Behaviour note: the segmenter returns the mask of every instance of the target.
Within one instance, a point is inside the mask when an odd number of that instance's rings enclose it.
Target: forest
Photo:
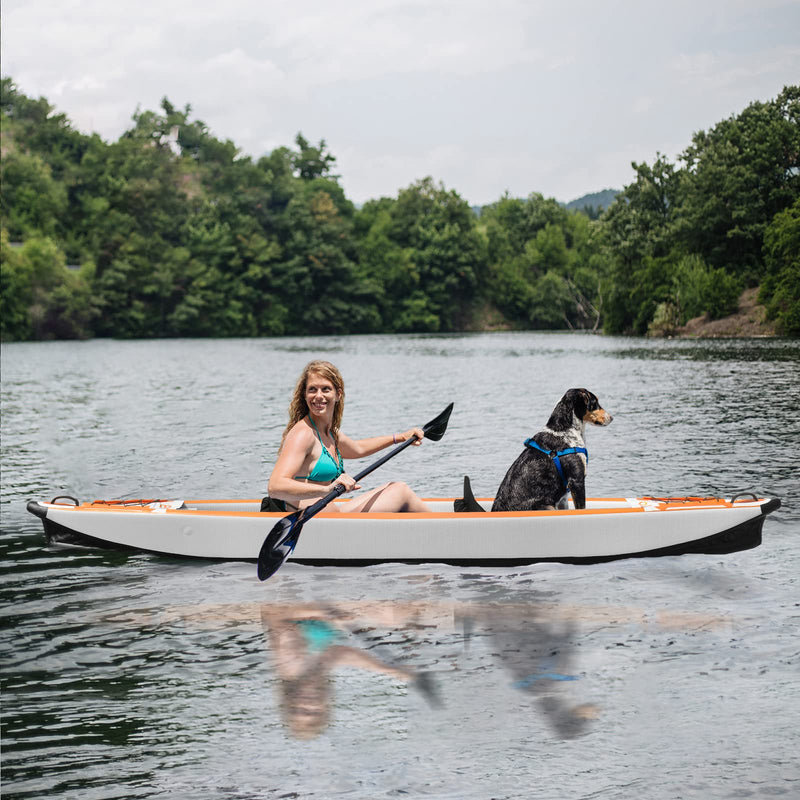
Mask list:
[[[674,163],[658,152],[651,163],[632,163],[630,181],[608,207],[569,208],[534,191],[525,198],[506,196],[476,211],[458,193],[430,176],[357,208],[345,194],[325,139],[315,144],[299,132],[294,142],[257,159],[241,153],[233,141],[217,139],[206,124],[164,98],[159,110],[136,110],[129,128],[113,143],[80,132],[44,98],[29,98],[6,76],[1,94],[0,273],[0,333],[3,341],[91,338],[228,337],[491,330],[582,329],[617,334],[668,336],[693,317],[720,318],[736,310],[742,290],[755,286],[780,334],[800,337],[800,86],[788,86],[773,100],[755,103],[706,131],[697,131]]]

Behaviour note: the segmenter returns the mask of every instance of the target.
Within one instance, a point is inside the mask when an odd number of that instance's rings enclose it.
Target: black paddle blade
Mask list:
[[[266,538],[263,543],[258,556],[257,571],[259,580],[264,581],[278,570],[294,549],[303,523],[300,519],[300,512],[295,512],[278,521]]]
[[[439,441],[445,433],[454,404],[450,403],[437,417],[423,426],[423,430],[425,437],[434,441]]]

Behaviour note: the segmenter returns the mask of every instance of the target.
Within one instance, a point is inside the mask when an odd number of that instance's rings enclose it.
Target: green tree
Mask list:
[[[296,175],[303,180],[311,180],[324,177],[337,178],[331,172],[336,162],[336,158],[326,151],[327,147],[323,138],[315,148],[299,132],[294,140],[299,150],[292,156],[292,162]]]
[[[0,338],[5,341],[12,340],[28,340],[32,334],[32,326],[30,316],[30,307],[32,300],[31,269],[17,248],[10,245],[7,231],[3,228],[0,234]]]
[[[488,296],[491,301],[515,327],[526,328],[530,326],[531,312],[534,302],[534,293],[529,271],[523,264],[521,259],[508,258],[494,263],[489,267]]]
[[[534,283],[532,293],[530,313],[530,326],[537,329],[551,329],[560,328],[565,326],[570,327],[569,312],[573,299],[569,286],[564,277],[555,270],[549,270]]]
[[[764,273],[762,252],[765,231],[775,215],[791,205],[800,194],[800,86],[788,86],[774,101],[753,103],[738,115],[722,121],[706,132],[700,131],[693,136],[692,143],[683,153],[687,186],[683,196],[681,236],[687,250],[700,255],[713,267],[723,268],[755,284]]]
[[[19,241],[30,235],[63,236],[62,222],[67,208],[67,189],[64,184],[54,179],[49,165],[40,156],[10,151],[0,160],[0,213],[10,236]]]
[[[497,203],[482,210],[481,224],[485,234],[490,267],[487,294],[492,303],[513,326],[522,328],[585,327],[595,328],[599,325],[602,303],[600,299],[600,270],[606,266],[596,240],[596,226],[583,214],[566,210],[554,200],[547,200],[537,193],[524,200],[512,199],[506,195]]]
[[[608,276],[603,280],[604,314],[604,329],[611,333],[645,333],[658,305],[669,299],[670,287],[668,264],[674,259],[675,235],[683,186],[682,174],[659,153],[653,165],[631,164],[636,173],[635,181],[623,189],[602,219],[602,245],[609,264]]]
[[[669,286],[659,287],[653,316],[647,325],[647,331],[650,335],[663,336],[673,335],[678,327],[695,317],[706,316],[710,319],[717,319],[736,312],[742,288],[741,281],[735,276],[720,268],[711,268],[696,254],[681,257],[677,264],[664,263],[662,267],[665,279],[669,278]],[[664,298],[658,303],[658,297]]]
[[[30,237],[20,248],[13,248],[9,245],[7,233],[3,230],[0,248],[2,255],[0,266],[0,322],[3,340],[87,338],[90,334],[92,320],[96,312],[90,287],[93,265],[88,264],[78,272],[66,268],[64,254],[51,238],[36,236]]]
[[[334,173],[336,161],[322,138],[315,146],[299,133],[292,147],[280,147],[254,162],[228,140],[217,140],[205,124],[164,97],[157,111],[136,109],[131,126],[115,143],[80,134],[43,98],[27,98],[10,79],[2,79],[0,102],[2,149],[0,204],[4,229],[0,304],[3,338],[85,336],[239,336],[376,331],[453,331],[469,329],[486,314],[518,328],[602,327],[612,333],[666,332],[699,313],[717,317],[735,309],[740,288],[763,279],[761,296],[783,332],[798,332],[798,197],[800,193],[800,88],[788,86],[774,101],[759,103],[695,136],[676,167],[659,153],[652,164],[633,164],[634,180],[596,221],[535,192],[522,200],[505,195],[477,215],[457,193],[428,178],[355,210]]]
[[[453,331],[467,326],[481,294],[481,284],[485,277],[486,259],[485,239],[479,234],[473,210],[458,194],[426,178],[400,191],[396,200],[385,200],[369,205],[360,216],[358,227],[362,232],[368,224],[359,253],[362,263],[368,264],[374,281],[381,285],[383,329],[394,331]]]
[[[762,302],[766,302],[769,317],[776,320],[781,332],[789,336],[800,336],[800,197],[790,207],[776,214],[765,233],[764,253],[768,274],[760,293]]]
[[[548,222],[544,228],[539,229],[534,238],[527,242],[525,248],[525,259],[534,276],[540,276],[550,271],[562,275],[567,272],[570,259],[563,227]]]

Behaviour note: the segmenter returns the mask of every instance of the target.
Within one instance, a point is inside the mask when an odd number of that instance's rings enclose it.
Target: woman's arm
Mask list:
[[[413,671],[403,667],[391,665],[360,649],[346,645],[332,645],[321,658],[321,662],[330,669],[340,666],[350,666],[385,674],[399,681],[408,681],[414,678]]]
[[[282,447],[278,458],[270,476],[268,486],[268,495],[274,499],[285,500],[297,506],[301,500],[318,498],[329,492],[329,487],[318,483],[296,480],[294,476],[301,473],[305,466],[312,462],[317,441],[310,427],[299,421],[288,433]]]
[[[421,428],[413,428],[406,431],[388,435],[355,440],[341,433],[339,435],[339,449],[344,459],[357,459],[371,455],[394,444],[399,444],[415,436],[419,437],[414,443],[416,447],[421,444],[424,434]]]

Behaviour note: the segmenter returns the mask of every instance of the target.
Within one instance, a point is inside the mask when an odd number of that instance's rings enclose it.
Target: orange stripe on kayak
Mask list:
[[[602,508],[491,512],[491,518],[510,518],[570,515],[614,514],[646,511],[653,512],[716,508],[721,509],[762,505],[766,498],[738,500],[735,504],[726,499],[706,497],[672,497],[668,498],[640,497],[629,500],[638,501],[637,505],[620,505]],[[221,509],[185,508],[177,509],[154,509],[135,501],[113,502],[96,501],[76,506],[69,504],[51,504],[62,510],[74,510],[119,513],[158,513],[217,516],[252,516],[275,519],[287,516],[284,512],[228,511]],[[434,511],[430,512],[322,512],[317,515],[326,518],[354,519],[368,517],[372,519],[410,519],[475,518],[475,512]],[[222,504],[261,503],[257,500],[186,500],[186,505],[207,503]],[[628,503],[627,498],[591,498],[589,502],[603,502]],[[453,502],[448,498],[425,498],[426,502]],[[492,502],[492,498],[480,498],[485,502]],[[334,502],[348,502],[345,498]]]

